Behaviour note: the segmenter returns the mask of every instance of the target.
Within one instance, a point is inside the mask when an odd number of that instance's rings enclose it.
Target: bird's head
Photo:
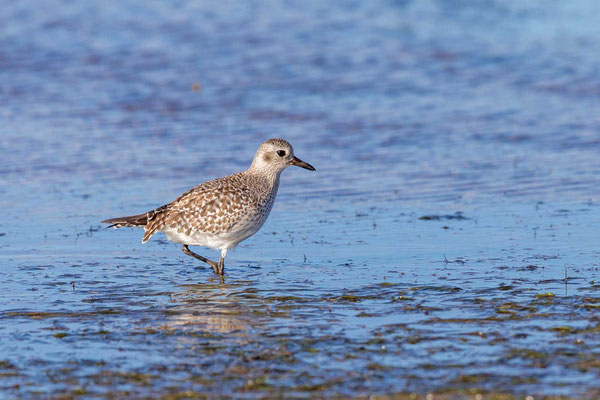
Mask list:
[[[257,151],[252,164],[250,168],[256,171],[263,171],[278,174],[290,165],[295,165],[312,171],[316,171],[314,167],[294,156],[293,148],[286,140],[280,139],[270,139],[261,144]]]

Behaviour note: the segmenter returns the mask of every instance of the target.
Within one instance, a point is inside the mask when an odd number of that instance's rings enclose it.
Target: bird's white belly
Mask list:
[[[180,243],[190,245],[207,247],[217,249],[233,249],[237,244],[251,236],[258,231],[265,221],[263,219],[259,224],[249,225],[243,228],[234,231],[215,234],[213,234],[202,232],[194,232],[188,235],[184,232],[180,232],[175,228],[171,227],[165,228],[161,230],[167,237],[171,241],[175,243]]]

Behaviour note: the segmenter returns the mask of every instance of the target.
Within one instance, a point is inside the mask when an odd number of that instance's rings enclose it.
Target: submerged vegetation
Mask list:
[[[573,392],[570,383],[576,380],[580,396],[600,396],[600,334],[600,321],[596,305],[600,304],[600,292],[587,282],[571,283],[573,294],[561,295],[543,289],[556,286],[534,276],[521,276],[520,265],[501,270],[513,277],[510,285],[481,285],[472,283],[480,278],[471,270],[466,281],[458,268],[441,263],[438,270],[445,278],[438,277],[421,284],[408,284],[399,278],[325,293],[297,282],[280,295],[277,287],[229,277],[224,284],[210,282],[176,286],[171,293],[138,288],[133,295],[109,287],[91,296],[105,300],[89,302],[91,284],[80,282],[82,303],[92,307],[76,311],[13,311],[0,314],[3,326],[31,326],[28,334],[45,343],[42,354],[26,359],[9,358],[0,362],[0,384],[6,393],[33,395],[42,391],[63,393],[68,397],[99,395],[111,397],[159,395],[166,399],[203,398],[211,393],[234,397],[242,394],[256,396],[279,396],[283,393],[356,396],[381,393],[381,399],[520,399],[523,392],[537,395],[535,399],[571,397],[543,397],[557,391]],[[99,349],[83,358],[68,357],[62,362],[53,361],[54,348],[62,354],[74,345]],[[149,350],[153,357],[138,358]],[[233,270],[241,276],[244,267]],[[45,377],[40,380],[39,370],[45,371]],[[111,307],[101,306],[110,299]],[[342,267],[352,273],[353,267]]]

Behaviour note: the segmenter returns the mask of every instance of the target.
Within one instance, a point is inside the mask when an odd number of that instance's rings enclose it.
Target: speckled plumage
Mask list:
[[[165,232],[169,238],[176,243],[206,246],[220,249],[224,245],[230,249],[260,229],[268,217],[274,202],[279,183],[279,175],[274,180],[245,171],[231,175],[206,182],[184,193],[174,201],[149,213],[144,235],[142,242],[148,241],[152,235],[159,231]],[[188,240],[173,240],[181,236],[191,238]],[[194,239],[195,236],[205,237],[205,240]],[[223,241],[222,245],[216,245],[218,241]]]
[[[291,145],[283,139],[270,139],[260,146],[249,169],[238,173],[206,182],[189,190],[170,203],[142,214],[103,221],[116,228],[124,226],[143,226],[145,230],[142,243],[146,242],[157,232],[163,232],[173,243],[183,243],[182,250],[188,254],[205,261],[215,268],[214,263],[189,251],[186,245],[196,245],[209,247],[221,250],[221,266],[228,250],[257,232],[265,222],[270,213],[278,190],[280,173],[289,165],[296,165],[311,170],[315,168],[295,157]]]

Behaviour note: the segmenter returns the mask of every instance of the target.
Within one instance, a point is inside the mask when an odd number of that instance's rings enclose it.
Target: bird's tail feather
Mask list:
[[[135,227],[139,226],[142,227],[147,225],[148,219],[147,212],[142,214],[115,218],[105,220],[100,222],[111,224],[106,228]]]

